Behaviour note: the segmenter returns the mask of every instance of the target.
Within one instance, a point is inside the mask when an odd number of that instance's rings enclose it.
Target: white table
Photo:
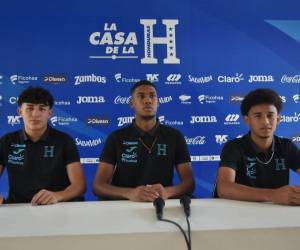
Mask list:
[[[145,250],[156,249],[186,249],[185,242],[182,235],[174,225],[163,222],[157,221],[154,208],[152,203],[139,203],[127,201],[103,201],[99,202],[85,202],[63,203],[47,206],[32,206],[28,204],[14,204],[0,206],[0,249],[6,250],[15,249],[45,250],[50,249],[54,250],[67,249],[77,250],[102,249],[106,250],[115,249],[141,249]],[[243,202],[218,199],[198,199],[192,201],[191,208],[192,248],[196,250],[205,249],[223,249],[248,249],[279,250],[300,249],[300,207],[283,206],[266,203]],[[178,200],[167,200],[164,212],[164,218],[174,220],[186,228],[185,218]]]

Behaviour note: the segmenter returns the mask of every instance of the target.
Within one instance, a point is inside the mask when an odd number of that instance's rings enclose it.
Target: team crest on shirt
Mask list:
[[[53,146],[44,146],[44,150],[43,157],[46,158],[53,158],[54,156],[54,151],[55,147]]]
[[[251,179],[256,179],[256,166],[255,168],[256,162],[256,158],[253,158],[247,157],[246,171],[246,175]]]
[[[121,161],[125,163],[137,163],[137,157],[138,141],[123,141],[122,143],[123,147],[123,151],[121,155]]]
[[[26,146],[25,144],[12,144],[10,145],[12,149],[11,154],[8,155],[8,163],[17,166],[23,166],[24,162],[24,157]]]

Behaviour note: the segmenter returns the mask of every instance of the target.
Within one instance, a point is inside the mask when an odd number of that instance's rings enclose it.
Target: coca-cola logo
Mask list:
[[[300,83],[300,75],[289,76],[285,74],[286,75],[283,75],[281,79],[281,83]]]
[[[114,103],[117,104],[129,104],[131,99],[131,96],[127,97],[118,96],[114,99]]]
[[[205,142],[206,137],[204,136],[198,136],[189,138],[185,136],[185,138],[187,145],[201,145],[205,144],[206,140]]]

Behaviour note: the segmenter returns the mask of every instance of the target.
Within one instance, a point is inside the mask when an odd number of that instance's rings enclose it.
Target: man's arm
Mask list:
[[[84,175],[80,162],[75,162],[68,164],[66,167],[68,176],[70,181],[70,185],[64,190],[56,192],[49,191],[44,189],[35,194],[31,202],[33,205],[37,205],[42,204],[42,205],[53,204],[58,202],[67,201],[80,196],[84,194],[86,187]]]
[[[195,186],[195,181],[193,176],[192,167],[190,162],[186,162],[188,163],[183,163],[179,164],[176,166],[177,172],[181,180],[181,181],[178,185],[172,186],[164,187],[160,184],[156,184],[152,185],[154,189],[156,189],[160,195],[163,199],[173,198],[177,198],[183,195],[188,194],[192,194],[193,191]]]
[[[94,181],[93,186],[93,190],[96,195],[116,199],[126,199],[134,201],[153,201],[159,196],[158,192],[154,190],[151,186],[140,186],[135,188],[119,187],[110,184],[113,176],[114,167],[112,164],[101,162],[98,167],[96,175]]]
[[[254,201],[271,202],[279,204],[288,205],[300,205],[300,187],[296,187],[287,185],[280,188],[275,189],[257,188],[247,186],[236,183],[235,182],[236,171],[230,167],[220,166],[217,181],[217,188],[218,196],[221,198],[238,200],[249,201]]]

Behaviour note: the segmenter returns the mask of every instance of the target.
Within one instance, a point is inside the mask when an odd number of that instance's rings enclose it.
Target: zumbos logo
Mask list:
[[[118,117],[117,119],[118,123],[118,127],[120,127],[127,124],[131,124],[134,118],[136,117],[132,116],[129,116],[131,117]]]
[[[99,76],[92,74],[90,75],[86,75],[76,76],[74,77],[75,81],[74,85],[80,85],[82,83],[102,83],[102,84],[106,83],[106,77],[104,76]]]

